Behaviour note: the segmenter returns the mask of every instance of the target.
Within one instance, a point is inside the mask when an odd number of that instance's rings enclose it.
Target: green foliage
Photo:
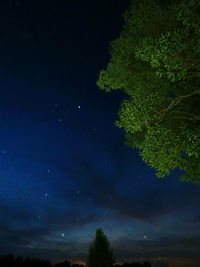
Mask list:
[[[114,262],[114,261],[111,248],[109,242],[107,238],[101,229],[97,229],[96,234],[95,240],[92,242],[89,248],[89,253],[87,263],[87,267],[112,267]]]
[[[158,176],[162,178],[178,167],[182,172],[181,179],[185,181],[200,182],[200,66],[200,4],[199,0],[168,1],[164,5],[162,1],[143,0],[139,1],[135,0],[131,2],[130,10],[125,13],[125,25],[118,38],[112,42],[110,49],[111,58],[106,69],[100,72],[97,84],[101,89],[109,92],[116,89],[121,90],[128,95],[121,105],[116,126],[125,129],[126,143],[132,147],[139,149],[141,157],[147,164],[155,169]]]

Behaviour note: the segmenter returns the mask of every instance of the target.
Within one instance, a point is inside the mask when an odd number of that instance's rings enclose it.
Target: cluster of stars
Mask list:
[[[80,222],[80,218],[78,217],[76,218],[74,218],[74,222],[78,223]],[[77,189],[75,192],[75,193],[77,196],[80,195],[80,189]],[[42,194],[44,195],[43,196],[46,198],[50,197],[48,196],[50,195],[46,192]],[[62,107],[60,105],[56,103],[55,105],[54,103],[54,107],[58,109],[58,108]],[[58,120],[59,123],[62,123],[63,122],[63,118],[61,117],[59,117]],[[49,174],[51,173],[51,169],[47,168],[49,169],[46,169],[46,173]],[[65,236],[65,233],[62,233],[61,231],[60,236],[62,238],[66,237]],[[2,154],[6,154],[7,152],[6,150],[2,150]],[[39,221],[41,221],[41,216],[38,216],[37,219]],[[79,105],[78,104],[77,109],[81,109],[81,106]],[[98,130],[94,127],[93,130],[95,132]],[[67,114],[71,113],[68,110]],[[28,193],[31,194],[31,192]]]
[[[57,120],[58,123],[61,124],[65,121],[64,120],[62,117],[58,117]],[[57,110],[58,109],[61,107],[60,105],[56,103],[55,105],[54,103],[54,106]],[[92,129],[92,130],[94,134],[97,132],[97,128],[95,127],[93,128]],[[77,105],[77,108],[78,110],[81,109],[81,105]],[[67,115],[71,114],[70,113],[70,111],[67,111]]]
[[[59,117],[58,120],[59,123],[62,123],[63,122],[63,118]],[[61,106],[58,104],[54,104],[55,109],[56,108],[59,108]],[[79,105],[76,107],[79,109],[82,107]],[[69,111],[68,110],[67,114],[71,113]],[[96,129],[95,128],[95,130],[96,130]]]

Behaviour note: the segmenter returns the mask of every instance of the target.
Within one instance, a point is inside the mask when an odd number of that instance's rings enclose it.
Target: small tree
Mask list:
[[[101,228],[96,230],[96,235],[95,239],[91,244],[89,248],[89,253],[87,263],[87,267],[112,267],[114,262],[112,250],[110,246],[110,244],[106,236],[103,232]]]

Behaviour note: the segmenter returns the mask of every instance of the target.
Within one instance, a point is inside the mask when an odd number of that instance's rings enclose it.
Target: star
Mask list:
[[[45,193],[44,196],[47,197],[48,197],[48,193]]]
[[[144,235],[144,239],[147,239],[147,235]]]
[[[7,154],[7,150],[2,150],[2,154],[4,155]]]
[[[79,195],[80,193],[80,191],[78,190],[76,190],[76,194]]]
[[[78,222],[81,220],[78,218],[75,220]]]
[[[78,105],[78,109],[82,108],[80,107],[82,106]]]
[[[62,122],[62,118],[59,118],[58,121],[59,122],[61,123]]]
[[[50,169],[47,169],[47,173],[50,173]]]
[[[66,235],[63,233],[60,235],[63,237]]]
[[[42,217],[38,216],[38,220],[42,219],[40,218]]]

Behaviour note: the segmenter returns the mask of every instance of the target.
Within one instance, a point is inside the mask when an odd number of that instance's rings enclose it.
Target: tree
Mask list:
[[[111,43],[110,51],[111,57],[106,69],[100,72],[97,84],[101,89],[107,92],[114,90],[121,90],[125,93],[126,99],[122,101],[116,126],[124,129],[125,133],[126,143],[132,147],[138,149],[142,158],[147,164],[155,169],[157,176],[164,177],[177,168],[181,170],[180,180],[200,183],[200,76],[200,0],[165,1],[136,0],[131,2],[130,9],[125,14],[125,24],[118,38]]]
[[[112,251],[111,247],[110,249],[110,244],[106,236],[103,232],[102,229],[97,229],[96,231],[96,235],[95,239],[91,244],[89,248],[89,253],[87,263],[87,267],[112,267],[114,262]]]
[[[71,267],[71,263],[67,260],[64,260],[66,261],[60,262],[55,264],[54,267]]]

